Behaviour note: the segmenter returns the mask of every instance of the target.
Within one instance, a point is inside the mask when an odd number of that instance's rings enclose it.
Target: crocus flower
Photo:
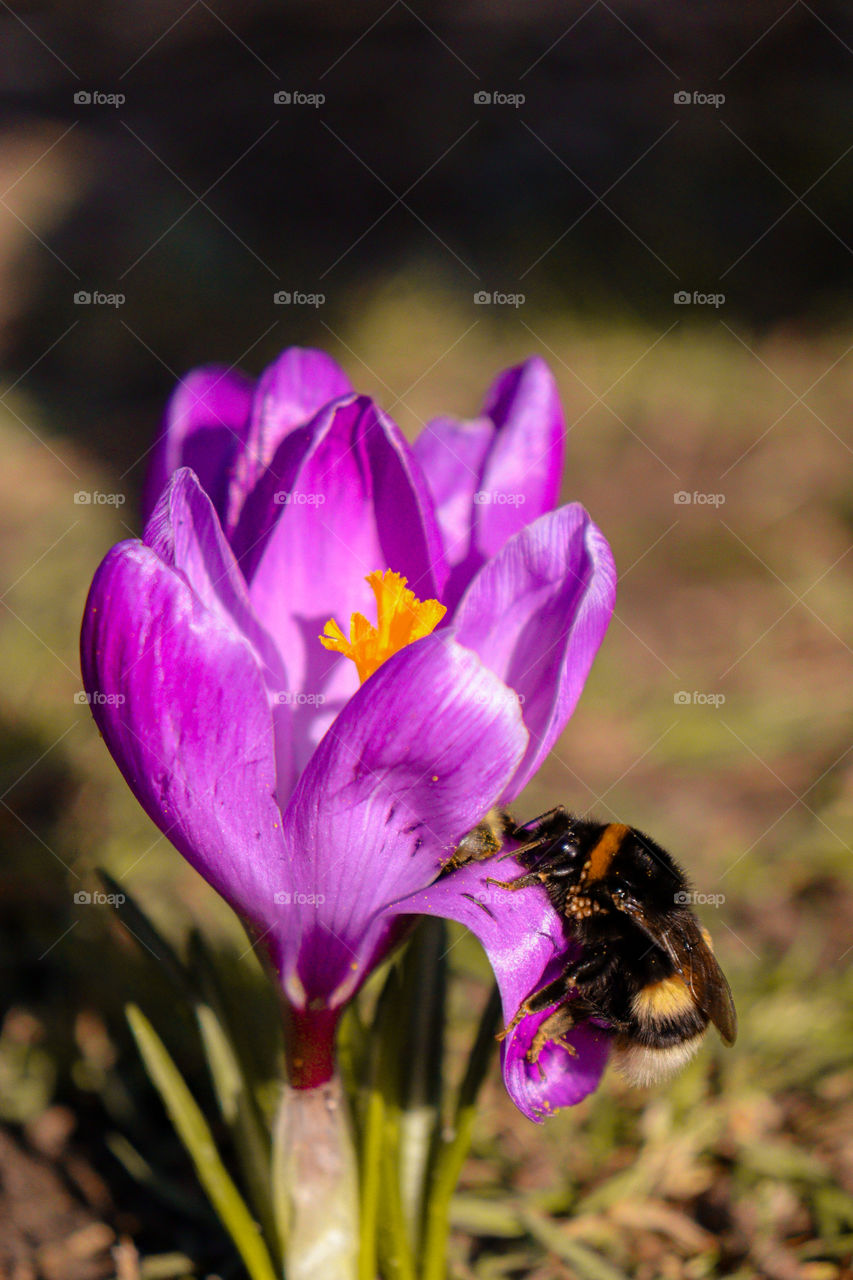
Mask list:
[[[286,350],[256,383],[225,369],[191,372],[174,393],[150,469],[144,537],[114,546],[98,569],[86,607],[82,636],[83,677],[98,726],[130,787],[160,830],[242,917],[276,969],[289,1015],[290,1081],[303,1089],[330,1077],[334,1028],[343,1006],[410,926],[412,914],[434,912],[466,923],[483,942],[499,980],[507,1022],[523,999],[557,972],[571,946],[542,889],[514,893],[489,887],[481,863],[439,875],[458,842],[496,804],[510,804],[537,770],[571,715],[612,613],[615,575],[607,542],[576,503],[557,508],[565,428],[552,375],[538,357],[499,375],[475,420],[432,420],[412,447],[372,400],[354,393],[343,370],[320,351]],[[523,1056],[545,1012],[523,1019],[503,1044],[503,1074],[515,1103],[534,1120],[582,1097],[596,1084],[606,1057],[606,1033],[584,1026],[545,1050],[536,1067]]]

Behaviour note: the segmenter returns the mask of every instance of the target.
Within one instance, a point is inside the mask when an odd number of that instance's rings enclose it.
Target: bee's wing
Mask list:
[[[659,917],[648,912],[638,900],[629,894],[623,892],[613,897],[614,905],[630,917],[652,942],[666,953],[690,991],[697,1005],[716,1026],[725,1044],[733,1045],[737,1032],[737,1018],[730,986],[717,961],[706,937],[690,912],[681,912],[671,917]]]

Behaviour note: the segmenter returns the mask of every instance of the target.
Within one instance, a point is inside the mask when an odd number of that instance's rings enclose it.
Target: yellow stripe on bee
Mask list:
[[[695,1007],[695,1001],[683,980],[675,973],[668,977],[641,989],[633,999],[633,1011],[638,1020],[645,1022],[674,1018]]]
[[[630,831],[628,826],[617,823],[611,823],[606,826],[599,840],[590,853],[586,868],[585,878],[587,882],[602,879],[606,874],[616,854]]]

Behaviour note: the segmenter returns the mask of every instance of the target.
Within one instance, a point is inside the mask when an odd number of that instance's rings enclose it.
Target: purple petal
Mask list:
[[[293,347],[285,350],[261,375],[255,392],[245,449],[238,461],[229,501],[228,528],[236,524],[243,502],[273,458],[280,444],[294,429],[307,423],[329,402],[352,392],[350,380],[335,360],[321,350]]]
[[[431,420],[415,439],[412,449],[424,471],[435,505],[436,513],[443,538],[448,564],[454,567],[467,558],[470,552],[474,518],[477,514],[474,504],[474,495],[479,489],[487,455],[495,439],[496,427],[490,418],[483,416],[467,420],[446,416]]]
[[[467,422],[445,417],[430,422],[415,442],[414,449],[434,497],[451,573],[444,600],[452,609],[478,569],[505,544],[508,538],[557,504],[564,456],[565,424],[555,380],[544,360],[535,357],[502,373],[489,390],[480,417]]]
[[[503,1043],[501,1056],[505,1084],[510,1097],[527,1117],[540,1123],[562,1107],[575,1105],[582,1101],[598,1086],[608,1059],[610,1038],[607,1032],[589,1022],[582,1023],[567,1033],[561,1041],[549,1041],[543,1048],[536,1063],[527,1062],[526,1054],[540,1025],[553,1012],[553,1007],[534,1016],[523,1019]],[[547,969],[539,985],[544,986],[552,976]],[[554,966],[555,977],[559,966]]]
[[[482,411],[496,423],[497,431],[494,446],[488,456],[482,478],[482,496],[488,496],[491,501],[478,504],[476,542],[484,557],[494,556],[512,535],[544,513],[552,510],[558,501],[562,474],[565,439],[565,423],[556,383],[549,368],[540,357],[534,357],[500,375],[491,388]]]
[[[610,620],[615,598],[616,571],[608,544],[583,508],[574,503],[544,516],[514,536],[475,577],[453,617],[457,641],[475,651],[485,664],[521,697],[530,740],[526,757],[502,800],[509,804],[540,766],[572,714]]]
[[[231,625],[251,644],[265,680],[270,709],[275,725],[278,803],[284,805],[295,782],[293,755],[293,714],[285,695],[289,687],[286,669],[276,645],[254,615],[245,582],[209,499],[192,471],[185,468],[176,472],[163,494],[146,528],[144,540],[166,565],[177,570],[186,580],[202,605],[219,617],[225,625]]]
[[[317,722],[299,731],[300,740],[315,740],[357,685],[353,664],[324,649],[317,638],[332,616],[347,628],[353,611],[375,618],[375,601],[365,578],[373,570],[390,568],[406,577],[412,590],[421,599],[440,597],[444,568],[440,538],[425,483],[405,441],[395,425],[366,398],[357,397],[328,406],[314,424],[310,447],[301,459],[289,491],[268,494],[276,522],[255,565],[250,556],[243,559],[254,609],[285,655],[292,688],[307,697],[320,699],[323,719],[319,721],[315,704],[303,704],[302,711]],[[264,530],[265,515],[251,504],[258,529]]]
[[[486,868],[481,864],[469,864],[402,902],[395,902],[393,910],[447,917],[466,925],[481,941],[492,965],[500,989],[505,1023],[511,1022],[523,1000],[555,978],[578,946],[566,940],[560,918],[552,907],[544,890],[538,887],[512,892],[486,882],[490,875],[507,881],[523,874],[525,869],[512,859],[503,858]],[[601,1029],[581,1024],[566,1037],[576,1050],[575,1057],[558,1043],[548,1042],[536,1064],[527,1063],[525,1054],[550,1009],[523,1019],[503,1043],[502,1060],[506,1087],[516,1105],[529,1119],[541,1121],[560,1107],[579,1102],[596,1087],[606,1063],[609,1037]]]
[[[264,680],[253,648],[217,611],[205,608],[181,574],[164,564],[154,550],[134,541],[113,547],[98,570],[87,601],[81,639],[83,677],[96,722],[128,784],[153,821],[206,880],[246,919],[267,928],[274,892],[280,888],[284,861],[280,811],[275,801],[276,767],[273,727]]]
[[[493,803],[523,755],[527,737],[516,702],[493,675],[446,633],[425,637],[391,657],[353,696],[318,746],[285,812],[284,829],[290,860],[289,874],[303,898],[291,908],[300,918],[299,930],[289,929],[276,958],[287,991],[296,1003],[320,1000],[341,1004],[359,986],[391,935],[393,920],[381,914],[388,903],[430,883],[459,841]]]
[[[240,373],[221,366],[208,366],[191,371],[177,386],[167,408],[163,430],[153,450],[143,497],[143,515],[146,522],[171,475],[182,466],[193,468],[210,497],[220,517],[224,516],[232,468],[239,449],[243,446],[249,422],[253,383]]]

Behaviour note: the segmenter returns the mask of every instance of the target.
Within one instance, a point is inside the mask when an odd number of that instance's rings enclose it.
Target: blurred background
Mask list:
[[[215,940],[228,997],[273,1077],[279,1047],[270,995],[230,913],[145,820],[113,766],[78,695],[77,633],[89,580],[110,544],[136,533],[146,456],[174,381],[195,363],[217,361],[257,374],[286,344],[321,345],[413,435],[436,413],[473,414],[496,372],[538,351],[555,370],[570,426],[565,497],[582,501],[610,539],[621,575],[616,616],[573,722],[518,811],[526,818],[557,802],[647,829],[686,865],[740,1009],[741,1037],[730,1053],[711,1043],[673,1086],[633,1092],[609,1074],[593,1099],[537,1128],[515,1113],[494,1072],[454,1213],[455,1277],[833,1280],[853,1274],[851,995],[851,526],[853,21],[841,2],[668,5],[653,2],[496,4],[137,0],[122,4],[0,3],[0,637],[0,1019],[0,1276],[52,1280],[240,1274],[129,1043],[122,1005],[139,999],[204,1101],[206,1086],[196,1034],[159,959],[93,901],[95,865],[106,866],[180,949],[193,925]],[[489,975],[476,944],[455,934],[451,1072]]]

